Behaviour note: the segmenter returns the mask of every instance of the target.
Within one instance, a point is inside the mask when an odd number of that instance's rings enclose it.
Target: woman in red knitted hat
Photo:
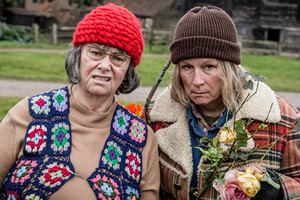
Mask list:
[[[73,37],[73,44],[68,51],[65,60],[65,68],[71,86],[46,92],[23,100],[10,110],[0,125],[0,181],[1,195],[8,199],[98,199],[105,200],[146,199],[158,199],[158,193],[160,182],[157,143],[152,130],[138,117],[132,114],[128,110],[117,104],[114,95],[121,93],[130,93],[139,86],[139,77],[135,69],[140,62],[144,46],[141,29],[137,18],[125,8],[111,4],[97,8],[90,12],[78,25]]]
[[[300,131],[295,129],[295,122],[300,119],[300,114],[295,107],[275,95],[273,91],[265,84],[261,82],[263,80],[261,76],[253,76],[240,66],[241,60],[240,45],[237,38],[237,32],[234,24],[230,17],[220,8],[209,6],[207,7],[196,7],[187,12],[180,20],[176,26],[174,39],[170,46],[171,60],[175,65],[172,75],[171,85],[162,92],[151,104],[150,112],[151,125],[158,141],[161,176],[162,199],[175,199],[179,200],[196,199],[218,199],[218,195],[223,200],[273,199],[271,200],[294,199],[300,198]]]

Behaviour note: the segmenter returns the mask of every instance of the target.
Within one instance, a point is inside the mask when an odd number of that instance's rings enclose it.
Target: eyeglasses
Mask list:
[[[87,57],[92,60],[97,61],[104,59],[107,55],[109,56],[111,63],[117,67],[123,67],[127,65],[130,60],[130,57],[127,55],[116,53],[110,53],[112,54],[106,53],[106,51],[102,49],[99,49],[101,48],[95,46],[91,46],[87,45],[86,52]]]

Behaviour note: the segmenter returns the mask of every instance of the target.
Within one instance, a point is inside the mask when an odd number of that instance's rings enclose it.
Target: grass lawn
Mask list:
[[[9,110],[11,108],[18,102],[22,99],[20,98],[12,98],[4,97],[0,97],[0,122],[3,119]]]
[[[5,79],[32,80],[60,82],[67,82],[67,78],[64,67],[64,54],[58,53],[43,53],[21,52],[1,52],[0,57],[0,78]],[[281,91],[300,92],[300,60],[285,58],[284,57],[272,56],[248,55],[244,54],[242,57],[242,65],[254,74],[259,74],[266,77],[266,82],[270,87],[276,91]],[[147,56],[143,57],[140,65],[136,68],[141,78],[141,86],[152,86],[157,79],[164,65],[165,65],[169,57],[165,57],[153,55],[152,57]],[[166,74],[160,86],[167,86],[173,64]]]
[[[44,42],[28,43],[14,42],[4,41],[0,41],[0,48],[35,48],[40,49],[38,48],[45,49],[58,49],[62,50],[67,49],[68,45],[69,44],[60,44],[55,46],[49,43]]]
[[[300,92],[300,60],[292,59],[283,57],[275,56],[251,55],[243,55],[242,60],[242,65],[247,69],[254,74],[258,74],[263,75],[266,79],[265,83],[269,85],[272,89],[276,91],[293,92]]]

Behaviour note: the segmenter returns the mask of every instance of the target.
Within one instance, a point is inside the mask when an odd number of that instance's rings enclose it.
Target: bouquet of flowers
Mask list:
[[[224,178],[223,184],[217,180],[213,182],[213,186],[220,194],[221,200],[237,199],[238,200],[250,200],[250,198],[255,196],[258,192],[261,187],[260,181],[266,181],[274,187],[278,189],[280,188],[280,185],[272,180],[267,171],[259,165],[254,165],[247,168],[245,172],[240,172],[235,169],[230,170],[225,173]]]
[[[219,132],[216,138],[209,139],[204,135],[199,142],[201,146],[195,147],[201,151],[203,160],[210,163],[203,173],[203,186],[199,192],[196,188],[191,188],[191,192],[199,199],[201,195],[209,186],[213,186],[220,194],[220,198],[223,200],[239,199],[243,200],[247,200],[255,196],[260,189],[260,181],[265,181],[279,190],[280,185],[272,180],[267,170],[259,165],[259,162],[262,161],[269,151],[279,140],[287,135],[290,131],[286,133],[276,140],[266,146],[253,148],[251,151],[246,153],[239,149],[246,147],[249,142],[252,142],[254,147],[254,143],[253,138],[258,130],[263,130],[268,126],[262,122],[257,130],[252,135],[248,132],[247,128],[254,120],[243,121],[243,119],[236,120],[236,115],[246,102],[256,94],[259,86],[259,81],[264,81],[264,77],[257,75],[253,75],[248,72],[238,74],[241,77],[251,76],[251,78],[244,85],[244,89],[253,89],[254,83],[253,81],[257,81],[256,90],[252,95],[249,94],[237,109],[233,108],[233,124],[230,128],[227,123],[228,121],[228,111],[226,118],[226,123],[223,128]],[[248,157],[256,151],[263,148],[268,150],[266,152],[255,165],[252,165],[242,171],[234,170],[235,164],[246,161]],[[224,164],[221,168],[221,163],[232,163],[224,168]]]

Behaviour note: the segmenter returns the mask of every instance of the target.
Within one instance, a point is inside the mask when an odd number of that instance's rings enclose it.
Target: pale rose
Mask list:
[[[233,129],[228,128],[227,130],[223,129],[220,130],[217,136],[217,138],[220,143],[231,144],[234,140],[236,137],[235,133],[231,130]]]
[[[213,183],[213,188],[214,186],[215,190],[221,194],[221,200],[224,200],[224,197],[222,196],[223,192],[223,185],[221,185],[216,179]]]
[[[234,169],[235,170],[230,170],[225,174],[224,179],[226,180],[225,185],[223,185],[219,184],[216,180],[213,184],[213,186],[220,194],[221,200],[250,200],[250,196],[249,198],[243,191],[239,185],[238,181],[237,180],[237,175],[238,171]]]
[[[239,184],[237,180],[238,179],[228,179],[230,180],[226,180],[223,191],[223,195],[224,195],[226,200],[250,200],[250,197],[245,194]]]
[[[262,174],[266,171],[265,170],[262,166],[258,165],[253,165],[254,169],[254,173],[261,174]]]
[[[233,179],[237,179],[238,176],[237,175],[238,171],[235,169],[231,169],[233,170],[229,170],[229,171],[225,173],[224,179],[226,180]]]
[[[253,165],[251,166],[246,169],[246,175],[247,174],[251,174],[255,176],[258,181],[260,181],[260,179],[264,176],[263,172],[264,174],[264,168],[259,165]],[[241,172],[238,172],[239,175],[244,175],[245,173]]]
[[[254,175],[247,173],[240,173],[239,171],[237,180],[240,186],[245,194],[251,197],[254,197],[260,189],[260,183],[256,178]]]

